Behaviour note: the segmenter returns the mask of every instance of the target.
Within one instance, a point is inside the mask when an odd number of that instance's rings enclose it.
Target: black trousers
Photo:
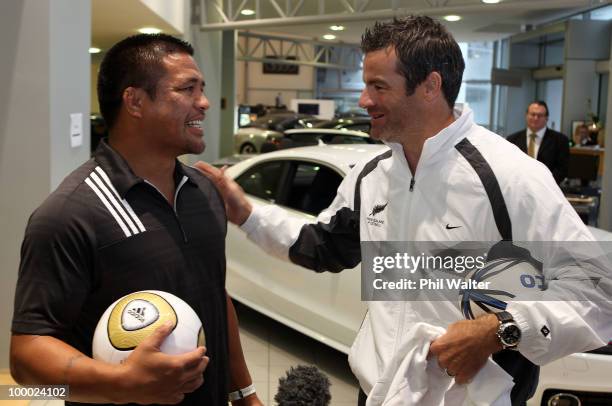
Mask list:
[[[367,398],[367,397],[363,390],[360,387],[359,391],[358,400],[357,406],[365,406]]]

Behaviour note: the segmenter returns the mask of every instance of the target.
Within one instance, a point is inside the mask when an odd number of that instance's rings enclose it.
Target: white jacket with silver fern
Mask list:
[[[338,271],[360,263],[358,241],[498,241],[502,239],[496,224],[492,207],[482,182],[472,166],[455,147],[466,138],[488,163],[497,180],[512,223],[513,241],[594,241],[593,237],[563,195],[546,167],[497,135],[474,123],[471,111],[467,107],[456,113],[456,121],[425,142],[416,172],[412,174],[399,144],[389,143],[392,154],[356,165],[343,181],[331,206],[319,215],[315,223],[306,224],[285,215],[283,211],[272,205],[256,209],[242,227],[250,239],[269,253],[319,271]],[[562,280],[552,280],[548,286],[548,300],[535,302],[512,302],[507,309],[521,328],[522,339],[518,348],[522,355],[539,366],[570,354],[602,347],[612,335],[612,306],[609,287],[585,292],[586,298],[595,301],[564,301],[563,289],[556,290],[555,286],[565,286]],[[414,325],[421,322],[443,328],[463,318],[457,307],[449,302],[377,301],[368,303],[368,313],[351,349],[350,364],[364,391],[369,394],[375,386],[389,384],[381,381],[400,361],[397,352],[408,338],[405,333]],[[373,207],[386,207],[372,220]],[[356,184],[361,181],[360,192],[356,199]],[[540,332],[545,325],[548,330],[547,335]],[[601,270],[609,278],[609,269]]]

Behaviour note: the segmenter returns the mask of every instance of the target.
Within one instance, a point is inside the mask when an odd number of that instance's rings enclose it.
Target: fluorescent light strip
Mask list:
[[[141,28],[137,31],[143,34],[158,34],[162,31],[160,29],[153,27],[145,27]]]

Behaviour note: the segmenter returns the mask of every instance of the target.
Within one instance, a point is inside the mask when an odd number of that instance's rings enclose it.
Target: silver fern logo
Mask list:
[[[383,204],[377,204],[372,208],[371,212],[367,218],[366,220],[367,220],[368,225],[376,227],[381,227],[383,226],[385,222],[384,220],[375,218],[377,215],[384,211],[388,204],[388,202],[387,202]]]
[[[388,204],[389,203],[384,203],[386,204],[376,205],[374,206],[369,216],[374,217],[385,209]]]

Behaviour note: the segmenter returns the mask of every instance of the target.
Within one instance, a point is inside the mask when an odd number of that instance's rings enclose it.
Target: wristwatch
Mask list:
[[[514,320],[512,315],[506,311],[495,313],[495,314],[498,319],[499,323],[498,329],[496,333],[502,345],[503,349],[507,349],[516,350],[519,343],[521,339],[521,331],[519,326]]]

